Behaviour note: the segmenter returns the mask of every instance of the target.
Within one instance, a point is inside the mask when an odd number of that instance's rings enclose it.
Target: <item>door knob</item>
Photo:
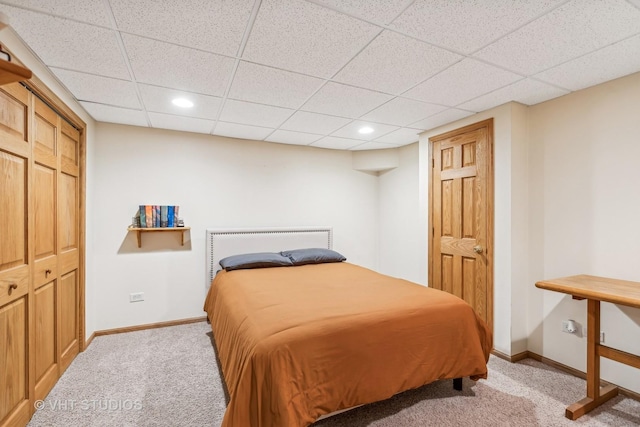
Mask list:
[[[483,251],[483,247],[481,245],[477,245],[473,247],[473,251],[478,254],[482,253]]]

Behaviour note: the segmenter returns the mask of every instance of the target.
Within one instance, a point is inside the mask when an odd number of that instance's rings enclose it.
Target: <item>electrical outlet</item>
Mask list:
[[[130,302],[135,302],[144,301],[144,294],[143,292],[139,292],[137,293],[130,293]]]
[[[578,332],[578,327],[575,321],[571,320],[564,320],[566,321],[562,321],[562,332],[573,334],[577,334]]]
[[[604,343],[605,341],[605,333],[604,331],[600,331],[599,338],[599,343]],[[586,337],[587,335],[587,331],[588,333],[586,326],[584,327],[583,336]]]

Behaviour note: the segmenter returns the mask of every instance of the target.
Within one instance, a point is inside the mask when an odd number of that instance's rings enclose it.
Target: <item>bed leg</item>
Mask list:
[[[458,391],[461,391],[462,389],[462,378],[456,378],[454,379],[453,380],[453,388]]]

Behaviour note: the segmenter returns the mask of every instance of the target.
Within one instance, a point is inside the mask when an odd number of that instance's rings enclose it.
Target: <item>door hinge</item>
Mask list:
[[[432,158],[432,168],[436,167],[435,166],[435,159]]]

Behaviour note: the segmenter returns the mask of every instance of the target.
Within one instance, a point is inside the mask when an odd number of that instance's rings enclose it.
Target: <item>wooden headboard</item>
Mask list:
[[[332,227],[288,227],[282,228],[232,229],[206,229],[206,289],[210,286],[212,280],[220,269],[219,261],[226,257],[243,253],[266,252],[279,252],[284,250],[304,248],[323,248],[332,249]]]

